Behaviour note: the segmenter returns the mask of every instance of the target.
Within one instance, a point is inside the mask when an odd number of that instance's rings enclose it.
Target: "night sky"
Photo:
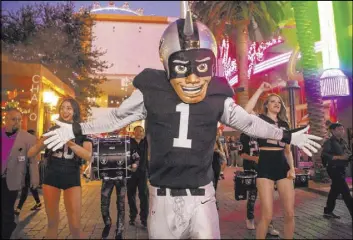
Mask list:
[[[180,1],[114,1],[116,6],[122,6],[124,2],[129,2],[129,9],[135,10],[139,8],[144,8],[144,15],[150,15],[163,16],[176,17],[180,16]],[[18,10],[21,6],[41,1],[2,1],[1,3],[2,7],[2,11],[11,10]],[[94,1],[73,1],[75,5],[77,10],[82,6],[87,6],[91,5]],[[101,6],[108,6],[108,1],[98,1]],[[106,11],[100,13],[121,13],[116,11]],[[61,1],[45,1],[50,2],[55,4]]]

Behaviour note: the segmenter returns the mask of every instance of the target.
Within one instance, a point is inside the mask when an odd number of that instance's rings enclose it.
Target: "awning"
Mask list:
[[[41,64],[29,63],[16,62],[9,60],[7,56],[2,55],[1,62],[2,74],[2,82],[1,84],[3,89],[30,89],[32,85],[32,77],[35,75],[40,75],[42,78],[42,82],[52,88],[59,93],[63,95],[67,95],[71,97],[75,98],[75,91],[62,81],[49,70]]]

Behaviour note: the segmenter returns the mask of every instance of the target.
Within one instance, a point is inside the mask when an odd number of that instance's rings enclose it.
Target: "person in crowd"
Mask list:
[[[150,195],[150,213],[148,217],[148,233],[150,239],[187,238],[195,238],[220,239],[220,234],[218,213],[215,202],[215,191],[213,184],[212,158],[218,122],[239,130],[253,136],[267,139],[279,140],[296,145],[300,148],[310,145],[312,151],[317,152],[316,148],[322,147],[312,140],[322,139],[305,133],[309,128],[293,132],[286,130],[280,129],[257,117],[249,114],[240,106],[235,103],[233,97],[234,93],[225,78],[215,76],[217,49],[217,44],[212,33],[205,25],[198,21],[194,22],[191,11],[187,11],[187,16],[171,23],[165,30],[161,38],[159,51],[165,70],[145,69],[134,78],[133,83],[136,89],[129,98],[122,103],[119,108],[108,109],[96,120],[84,123],[57,123],[61,127],[46,134],[49,138],[45,141],[48,148],[55,150],[71,139],[82,134],[89,134],[114,131],[138,120],[146,119],[146,128],[148,132],[151,158],[149,167]]]
[[[232,142],[231,137],[232,136],[227,136],[226,139],[226,146],[228,154],[227,162],[227,166],[229,167],[232,166],[232,157],[230,147]]]
[[[26,175],[25,180],[25,186],[21,189],[21,193],[20,200],[15,211],[15,215],[19,215],[25,201],[26,201],[28,194],[28,190],[29,188],[31,192],[34,199],[36,203],[30,210],[33,211],[41,208],[41,204],[38,191],[37,188],[31,188],[30,185],[30,168],[29,170],[30,165],[31,164],[27,163]],[[27,132],[35,136],[35,131],[33,130],[28,130]]]
[[[225,137],[223,136],[221,128],[219,128],[217,132],[217,138],[219,139],[220,145],[224,152],[226,161],[222,161],[221,163],[221,167],[219,179],[225,179],[224,175],[224,171],[227,165],[229,157],[230,157],[229,154],[227,145]]]
[[[321,155],[323,163],[327,170],[328,174],[332,181],[330,191],[327,200],[326,206],[324,209],[324,216],[330,218],[340,218],[339,216],[333,213],[335,206],[336,200],[339,194],[342,194],[343,199],[352,217],[352,197],[347,183],[345,179],[345,175],[346,167],[351,160],[352,162],[352,153],[348,147],[344,139],[345,130],[343,125],[339,123],[333,123],[328,127],[331,133],[331,137],[324,142],[323,149]]]
[[[274,185],[275,183],[284,209],[284,239],[292,239],[294,234],[295,221],[294,220],[294,186],[293,181],[295,178],[295,171],[293,157],[290,144],[280,141],[276,141],[269,139],[258,139],[259,149],[258,169],[256,182],[260,200],[261,212],[260,220],[256,228],[256,239],[265,239],[270,224],[272,220],[273,208],[273,198]],[[263,114],[258,115],[260,118],[280,129],[289,130],[289,126],[285,106],[281,97],[276,94],[269,94],[266,99],[263,105]],[[251,112],[254,108],[259,98],[264,91],[269,91],[273,87],[268,82],[263,82],[251,98],[245,108],[247,112]],[[303,149],[306,153],[309,149]]]
[[[235,136],[231,136],[230,139],[229,145],[231,161],[231,165],[234,167],[237,167],[238,152],[239,148],[237,144],[237,140]]]
[[[1,227],[1,239],[10,239],[11,236],[17,225],[15,221],[15,204],[19,190],[21,190],[24,186],[27,171],[30,171],[29,177],[30,187],[34,189],[39,186],[39,180],[38,163],[36,160],[35,156],[30,156],[27,154],[30,148],[36,143],[36,137],[21,129],[22,115],[18,109],[12,108],[6,110],[5,123],[1,130],[1,153],[2,157],[1,162]],[[30,168],[26,168],[28,164]]]
[[[243,166],[244,170],[253,171],[258,172],[258,168],[259,150],[257,139],[249,136],[243,133],[240,136],[241,147],[239,153],[243,160]],[[252,190],[248,190],[247,211],[247,216],[246,223],[247,229],[252,230],[256,229],[254,219],[254,209],[257,196],[257,189]],[[273,224],[271,220],[268,229],[268,233],[273,236],[278,236],[279,232],[275,229]]]
[[[62,190],[64,197],[64,202],[67,214],[68,221],[71,234],[74,239],[83,238],[80,222],[81,216],[81,199],[82,195],[81,188],[80,172],[81,158],[90,161],[92,153],[92,143],[84,134],[67,142],[65,145],[55,151],[47,149],[45,153],[46,163],[46,169],[42,187],[46,213],[48,219],[48,223],[46,235],[47,239],[57,239],[59,220],[59,203]],[[69,98],[64,98],[58,106],[59,114],[59,121],[67,123],[80,122],[81,120],[80,107],[76,100]],[[33,157],[45,148],[44,140],[47,138],[43,137],[30,149],[28,154]],[[58,126],[54,126],[51,130],[56,128]]]
[[[147,139],[145,136],[144,128],[141,126],[136,126],[134,129],[134,138],[131,138],[130,145],[130,152],[138,154],[140,159],[139,161],[139,165],[136,171],[131,173],[131,177],[127,181],[127,190],[129,209],[129,219],[130,217],[129,225],[135,225],[135,221],[138,211],[136,205],[136,194],[137,188],[140,201],[140,220],[143,227],[147,227],[147,219],[149,211],[149,193],[147,184],[148,168],[148,144]]]
[[[220,177],[221,169],[221,168],[225,163],[226,165],[226,159],[224,151],[221,143],[218,137],[217,136],[214,146],[214,151],[213,155],[212,168],[214,173],[213,184],[215,189],[215,193],[217,191],[218,181]],[[219,208],[218,201],[216,199],[216,204],[218,210]]]

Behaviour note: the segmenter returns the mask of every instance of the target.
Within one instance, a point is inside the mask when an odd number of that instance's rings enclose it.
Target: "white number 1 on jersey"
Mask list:
[[[179,137],[173,139],[173,147],[190,148],[191,148],[192,141],[191,139],[187,139],[188,131],[189,111],[189,105],[184,103],[181,103],[176,106],[176,111],[179,112],[180,112],[180,120],[179,133]]]

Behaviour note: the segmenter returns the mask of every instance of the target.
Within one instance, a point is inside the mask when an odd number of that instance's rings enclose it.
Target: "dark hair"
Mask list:
[[[263,109],[266,115],[268,111],[268,110],[267,106],[270,98],[273,96],[279,98],[281,106],[280,112],[277,114],[277,118],[287,123],[289,122],[286,114],[286,110],[285,105],[283,100],[279,95],[272,93],[273,94],[269,94],[266,100],[263,105]]]
[[[334,130],[338,127],[343,127],[343,125],[339,123],[332,123],[329,127],[330,130]]]
[[[135,126],[133,130],[134,131],[136,130],[134,129],[141,128],[142,128],[143,131],[144,129],[142,126],[138,125],[139,126]]]
[[[60,103],[58,106],[58,111],[60,112],[61,107],[64,102],[69,102],[71,105],[73,109],[73,121],[76,122],[81,122],[81,112],[80,107],[78,103],[75,99],[71,98],[64,98]],[[62,121],[64,120],[61,118],[60,114],[59,115],[59,120]]]
[[[29,133],[33,135],[35,135],[35,130],[31,129],[27,131]]]

